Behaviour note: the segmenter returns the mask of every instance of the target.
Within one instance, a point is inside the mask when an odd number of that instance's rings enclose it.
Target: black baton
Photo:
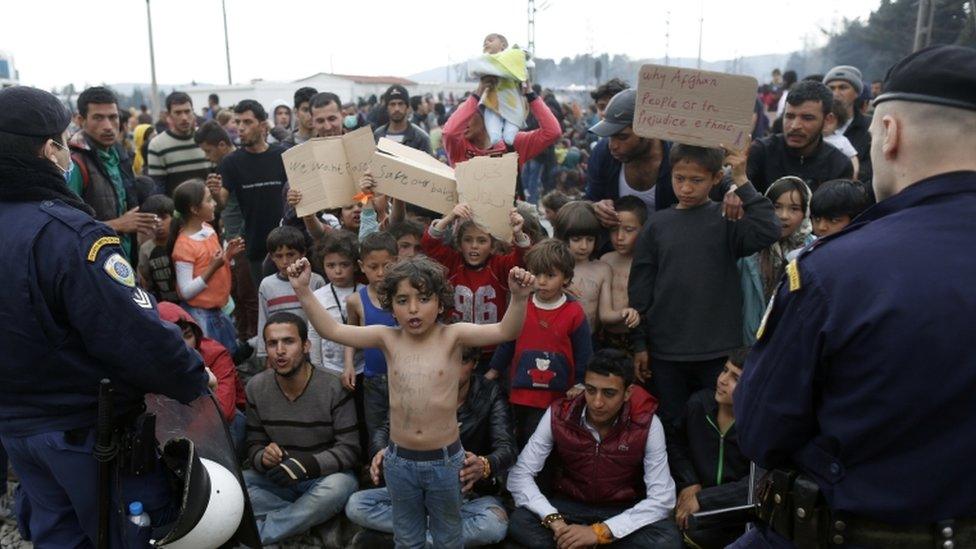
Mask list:
[[[98,464],[97,491],[98,519],[98,533],[97,548],[102,549],[108,549],[110,542],[109,530],[111,502],[111,469],[118,450],[113,434],[113,414],[111,381],[107,379],[102,379],[99,386],[98,397],[98,407],[96,429],[96,439],[93,454]]]

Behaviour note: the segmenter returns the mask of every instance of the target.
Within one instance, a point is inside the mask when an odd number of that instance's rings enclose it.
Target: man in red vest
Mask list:
[[[509,537],[530,548],[557,547],[567,549],[606,545],[616,548],[682,548],[681,537],[670,513],[675,503],[675,486],[669,472],[663,426],[654,414],[658,401],[638,386],[633,386],[633,363],[624,352],[605,348],[593,356],[587,367],[582,395],[555,402],[545,414],[509,475],[507,486],[518,507],[509,520]],[[544,497],[535,481],[550,453],[555,453],[557,465],[551,498]]]

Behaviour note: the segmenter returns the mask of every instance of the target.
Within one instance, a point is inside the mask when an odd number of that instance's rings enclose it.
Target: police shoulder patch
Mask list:
[[[139,288],[135,288],[135,291],[133,295],[133,301],[139,306],[145,309],[152,309],[153,307],[152,301],[147,293],[143,289]]]
[[[756,334],[756,339],[757,341],[761,340],[766,331],[767,323],[775,303],[776,296],[780,289],[783,282],[780,282],[775,289],[766,307]]]
[[[788,263],[786,268],[786,272],[789,283],[789,291],[794,292],[800,290],[802,286],[800,273],[797,259],[794,259]]]
[[[127,287],[135,287],[135,274],[133,269],[126,259],[118,253],[114,253],[105,260],[103,267],[104,271],[115,281]]]
[[[94,263],[101,248],[107,245],[120,245],[120,238],[116,236],[106,236],[98,239],[94,242],[88,252],[87,257],[87,261]]]

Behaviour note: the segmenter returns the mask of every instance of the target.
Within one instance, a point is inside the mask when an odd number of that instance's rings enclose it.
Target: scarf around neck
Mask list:
[[[63,175],[53,163],[46,159],[24,154],[0,154],[0,202],[39,202],[47,200],[58,200],[89,215],[94,215],[94,210],[67,187]]]

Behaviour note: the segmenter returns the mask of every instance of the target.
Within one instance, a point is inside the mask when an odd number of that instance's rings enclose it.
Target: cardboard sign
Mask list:
[[[754,77],[649,64],[642,66],[639,75],[633,129],[640,136],[705,147],[716,147],[722,144],[731,149],[741,149],[749,143],[758,84]]]
[[[412,204],[444,214],[449,213],[458,202],[457,184],[453,170],[426,153],[408,147],[385,138],[381,138],[369,162],[369,168],[376,183],[376,192],[385,194]]]
[[[467,203],[473,210],[475,222],[504,243],[510,241],[513,234],[509,219],[510,212],[514,205],[518,153],[510,153],[499,157],[476,157],[456,165],[455,170],[459,198],[459,202]]]
[[[282,156],[290,187],[302,191],[302,200],[296,207],[296,212],[299,217],[315,213],[324,209],[339,208],[354,203],[353,196],[359,192],[359,179],[368,166],[368,161],[375,149],[372,133],[368,126],[339,137],[313,138],[284,152]]]

